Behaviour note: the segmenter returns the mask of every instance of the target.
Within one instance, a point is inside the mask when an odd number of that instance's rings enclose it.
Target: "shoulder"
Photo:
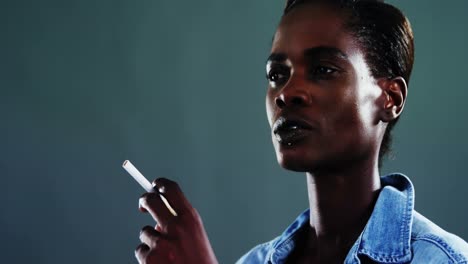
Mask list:
[[[236,264],[250,263],[255,264],[266,263],[274,244],[279,237],[276,238],[272,240],[258,245],[252,248],[237,261]]]
[[[468,263],[468,244],[464,240],[457,236],[446,231],[422,215],[415,211],[414,210],[411,238],[411,243],[413,251],[413,261],[427,259],[430,257],[431,263]]]

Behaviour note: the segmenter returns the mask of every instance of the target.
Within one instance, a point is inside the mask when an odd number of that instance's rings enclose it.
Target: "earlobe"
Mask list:
[[[379,86],[382,88],[384,97],[384,103],[382,107],[380,117],[383,122],[389,122],[395,119],[400,115],[403,110],[406,101],[407,93],[407,85],[405,80],[401,77],[397,77],[392,79],[383,79],[378,82]]]

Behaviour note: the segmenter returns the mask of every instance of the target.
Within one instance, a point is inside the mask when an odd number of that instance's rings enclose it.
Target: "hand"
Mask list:
[[[156,228],[149,226],[144,227],[140,233],[140,239],[142,243],[135,249],[135,254],[140,264],[151,264],[156,263],[160,264],[169,263],[185,264],[189,263],[206,264],[218,263],[209,241],[200,216],[196,210],[191,205],[185,197],[177,183],[164,178],[154,180],[153,185],[156,191],[155,193],[147,193],[142,196],[139,201],[140,210],[144,212],[149,212],[157,224]],[[160,196],[160,194],[164,196],[177,214],[175,217],[166,206]]]

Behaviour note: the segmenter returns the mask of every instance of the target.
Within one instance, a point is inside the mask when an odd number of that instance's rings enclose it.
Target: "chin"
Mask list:
[[[314,165],[315,162],[305,158],[305,155],[291,155],[291,153],[285,153],[277,152],[277,160],[279,165],[283,168],[287,170],[298,172],[308,172],[313,171]]]
[[[322,156],[319,149],[317,149],[317,144],[312,143],[314,142],[302,141],[296,142],[291,145],[282,144],[274,139],[273,142],[278,164],[282,167],[287,170],[298,172],[312,172],[317,167]]]

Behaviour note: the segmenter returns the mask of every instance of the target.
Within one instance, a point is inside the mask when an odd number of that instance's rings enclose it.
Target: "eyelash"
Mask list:
[[[282,65],[278,65],[271,67],[271,68],[269,72],[267,72],[266,77],[272,86],[273,87],[286,83],[290,76],[290,68],[286,66]]]
[[[307,79],[315,81],[327,80],[331,80],[336,77],[337,77],[337,73],[340,71],[336,68],[327,66],[319,65],[320,66],[313,67],[308,73]]]
[[[283,66],[275,66],[277,67],[272,67],[270,71],[266,75],[267,80],[271,83],[272,87],[286,83],[290,76],[290,68]],[[326,66],[320,65],[312,68],[308,74],[308,78],[313,80],[330,79],[338,70],[334,68]]]
[[[313,72],[314,75],[330,75],[338,71],[337,70],[337,69],[325,66],[318,66],[314,68],[312,72]]]

